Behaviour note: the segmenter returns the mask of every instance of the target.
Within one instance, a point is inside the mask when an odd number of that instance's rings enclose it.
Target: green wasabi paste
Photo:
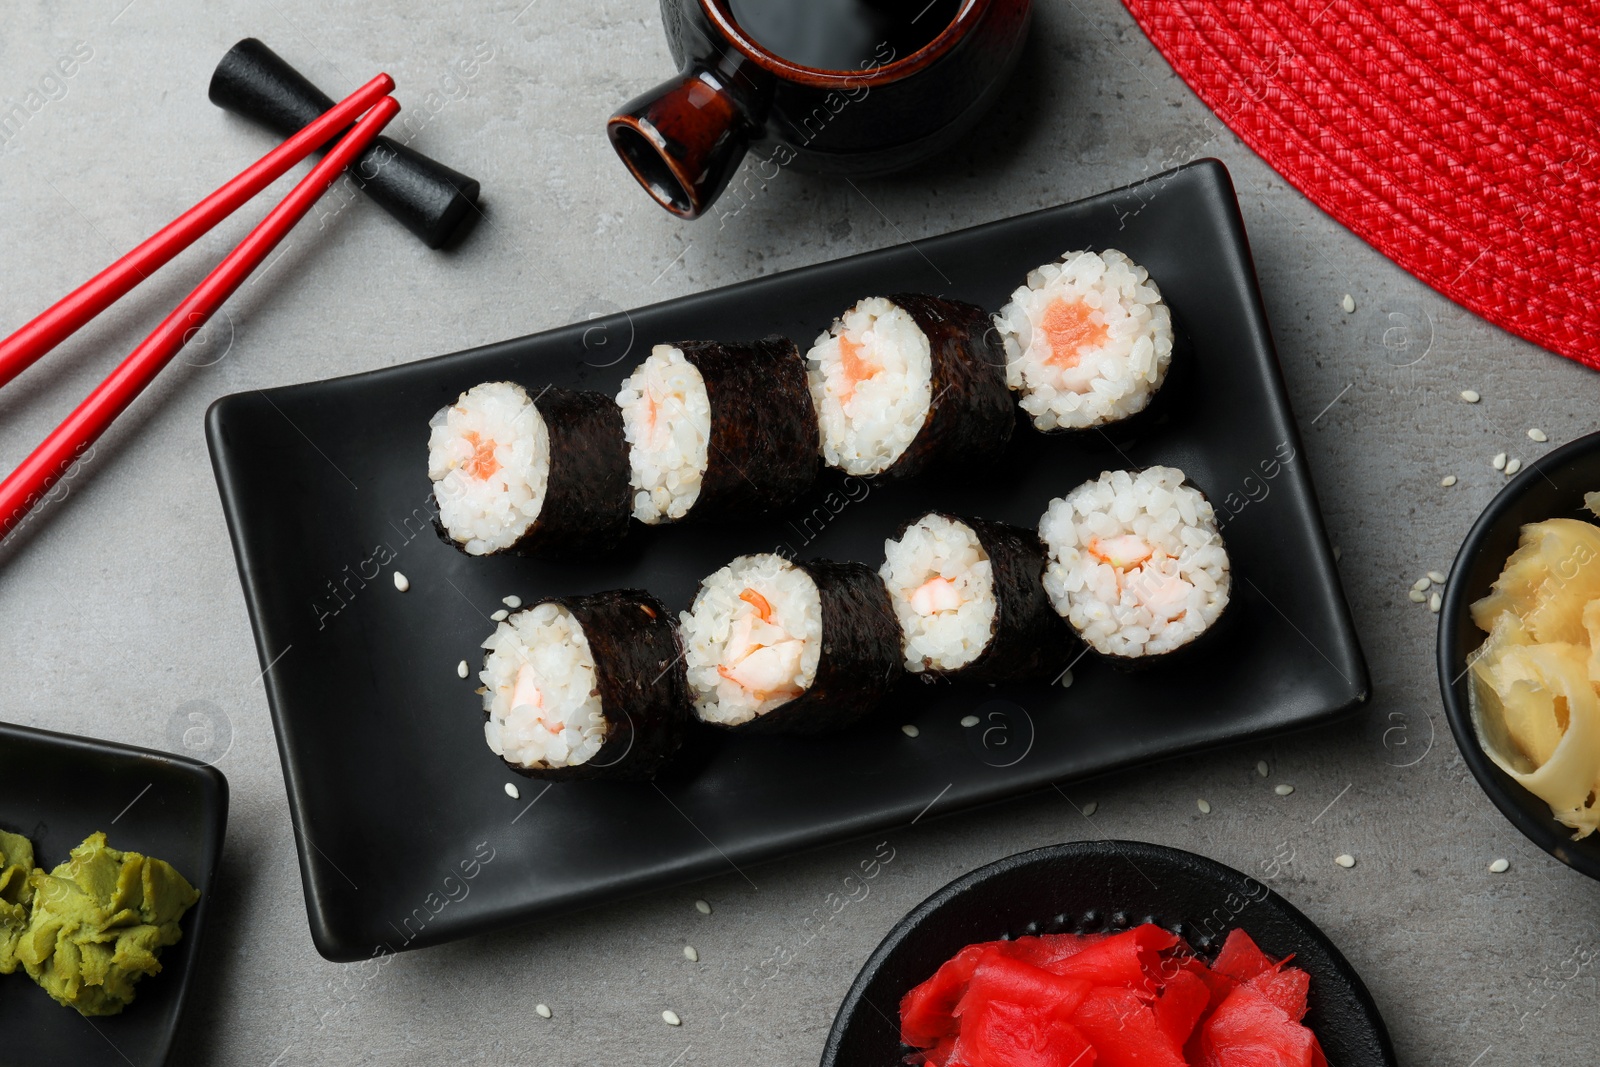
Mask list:
[[[19,938],[28,921],[33,892],[30,876],[33,869],[34,857],[31,842],[24,836],[0,831],[0,974],[12,974],[18,966],[16,951]]]
[[[108,847],[104,833],[94,833],[70,853],[70,859],[48,873],[35,868],[29,879],[33,895],[31,915],[16,949],[16,957],[30,975],[52,998],[86,1016],[116,1015],[134,998],[137,979],[160,972],[159,951],[181,940],[179,920],[200,894],[167,862]]]

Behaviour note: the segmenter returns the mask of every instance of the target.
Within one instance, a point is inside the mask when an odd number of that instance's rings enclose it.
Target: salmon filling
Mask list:
[[[1060,298],[1049,304],[1040,328],[1049,350],[1047,361],[1051,364],[1064,369],[1076,368],[1083,352],[1103,347],[1108,339],[1108,331],[1101,316],[1097,322],[1094,311],[1082,303]]]

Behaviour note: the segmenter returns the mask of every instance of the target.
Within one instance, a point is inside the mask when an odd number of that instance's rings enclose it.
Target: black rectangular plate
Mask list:
[[[286,778],[313,937],[323,955],[341,960],[440,942],[721,872],[779,855],[1039,788],[1045,784],[1328,720],[1365,699],[1367,675],[1332,563],[1270,338],[1232,185],[1222,164],[1203,160],[1126,190],[972,229],[781,274],[464,353],[352,377],[220,399],[208,415],[208,437],[257,641]],[[483,742],[476,670],[500,599],[643,585],[677,611],[688,607],[700,579],[742,552],[792,549],[802,557],[880,562],[884,537],[930,506],[1034,526],[1049,500],[1109,467],[1176,464],[1218,504],[1236,575],[1228,625],[1203,661],[1130,675],[1084,660],[1072,688],[927,686],[909,680],[883,715],[849,733],[810,740],[700,735],[657,783],[522,784],[520,801],[502,792],[511,776]],[[624,551],[593,564],[467,558],[431,531],[425,426],[435,411],[481,380],[515,379],[536,391],[546,383],[611,392],[653,344],[690,338],[737,340],[783,332],[804,345],[857,298],[882,292],[927,291],[998,309],[1031,268],[1078,247],[1118,247],[1151,270],[1188,341],[1189,367],[1174,369],[1168,419],[1139,440],[1049,438],[1020,428],[1004,468],[883,488],[827,477],[793,514],[746,525],[636,531]],[[409,576],[410,592],[396,592],[391,571]],[[460,659],[473,664],[473,679],[456,678]]]
[[[168,861],[202,893],[199,901],[182,919],[183,940],[161,952],[162,973],[140,980],[135,1001],[116,1016],[88,1019],[54,1002],[21,971],[0,978],[0,1061],[9,1064],[70,1064],[74,1067],[158,1067],[167,1059],[196,966],[224,837],[228,792],[222,773],[189,759],[121,745],[0,723],[0,828],[32,839],[36,864],[48,870],[69,858],[67,854],[92,832],[104,831],[112,848],[136,851]]]

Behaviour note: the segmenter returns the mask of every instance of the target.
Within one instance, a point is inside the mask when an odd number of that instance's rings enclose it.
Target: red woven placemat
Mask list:
[[[1264,159],[1319,206],[1428,285],[1506,329],[1567,357],[1600,369],[1600,4],[1595,0],[1393,0],[1123,0],[1148,36],[1210,108]]]

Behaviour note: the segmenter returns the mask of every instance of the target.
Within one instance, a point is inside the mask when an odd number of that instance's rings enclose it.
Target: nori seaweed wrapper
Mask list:
[[[570,390],[551,385],[536,394],[530,393],[548,432],[550,458],[546,492],[538,517],[518,541],[496,554],[590,556],[616,549],[628,532],[631,515],[630,464],[621,413],[611,398],[596,392]],[[464,551],[436,516],[435,527],[442,539]]]
[[[506,760],[509,769],[528,777],[554,781],[646,779],[652,777],[679,749],[692,716],[684,665],[672,616],[661,602],[644,590],[611,590],[590,595],[546,598],[539,603],[553,602],[567,608],[580,623],[593,656],[606,733],[600,750],[585,763],[564,767],[526,767]]]
[[[794,341],[776,336],[747,344],[692,341],[675,343],[704,380],[710,409],[710,432],[706,467],[699,494],[686,517],[698,520],[761,514],[787,506],[811,488],[819,467],[819,427],[807,383],[804,359]]]
[[[776,733],[813,734],[838,730],[851,725],[878,708],[903,675],[900,629],[886,590],[875,570],[863,564],[816,561],[794,563],[812,578],[820,594],[822,647],[813,683],[797,698],[743,723],[727,728],[750,734]]]
[[[1056,611],[1042,580],[1047,557],[1037,532],[996,521],[968,518],[935,511],[944,518],[963,523],[973,531],[989,561],[997,609],[989,641],[979,655],[963,667],[948,672],[930,669],[927,673],[977,682],[1052,681],[1067,668],[1081,646],[1069,624]]]
[[[887,298],[906,311],[929,340],[931,353],[931,403],[924,424],[899,458],[877,477],[897,479],[911,477],[940,466],[971,466],[999,459],[1010,439],[1016,420],[1014,401],[1005,381],[1006,355],[987,311],[962,302],[916,294],[896,294]]]

